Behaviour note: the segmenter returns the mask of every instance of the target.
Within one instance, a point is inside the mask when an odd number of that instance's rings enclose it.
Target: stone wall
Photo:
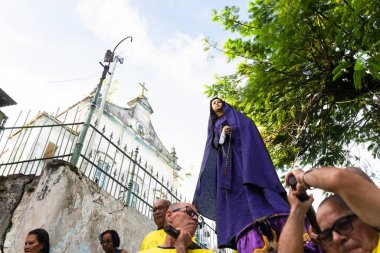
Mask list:
[[[53,161],[46,166],[41,176],[39,177],[17,175],[0,178],[0,210],[2,214],[0,218],[0,244],[4,241],[4,253],[23,252],[23,245],[28,231],[40,227],[45,229],[50,233],[51,253],[76,252],[103,252],[98,240],[98,234],[107,229],[114,229],[119,233],[121,240],[121,247],[126,249],[130,253],[134,253],[138,251],[142,240],[146,233],[155,229],[154,223],[149,219],[133,209],[125,207],[118,201],[103,191],[93,182],[82,176],[75,167],[63,161]]]
[[[5,236],[10,229],[12,225],[12,216],[14,211],[20,202],[23,196],[25,191],[32,191],[37,184],[37,180],[35,180],[35,176],[11,175],[7,177],[0,176],[0,181],[0,241],[0,248],[4,244]]]

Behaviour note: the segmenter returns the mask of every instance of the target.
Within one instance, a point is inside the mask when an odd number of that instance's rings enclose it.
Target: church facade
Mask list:
[[[149,218],[152,218],[151,208],[155,199],[165,198],[173,202],[185,201],[178,189],[181,182],[181,167],[177,162],[177,157],[174,147],[170,149],[165,146],[158,136],[151,121],[153,110],[146,96],[142,94],[133,99],[124,107],[107,101],[103,110],[99,112],[99,103],[94,107],[93,98],[93,93],[63,111],[50,114],[43,112],[24,117],[20,116],[12,127],[5,127],[0,136],[0,176],[6,176],[15,174],[40,175],[48,162],[54,159],[65,161],[77,167],[79,176],[89,178],[93,183],[98,185],[97,189],[102,190],[128,207],[133,209]],[[214,229],[207,224],[203,223],[196,235],[197,242],[203,247],[212,247],[216,245]],[[77,147],[91,108],[95,110],[83,142],[78,161],[74,164],[70,161]],[[103,202],[99,199],[92,200],[107,209]]]
[[[146,96],[142,94],[132,100],[124,107],[109,102],[105,103],[104,110],[99,114],[99,103],[95,108],[89,129],[84,140],[79,160],[76,165],[81,172],[95,182],[104,190],[120,200],[126,205],[133,207],[149,216],[151,203],[158,198],[166,198],[172,201],[178,201],[179,194],[178,190],[181,167],[177,162],[178,159],[174,147],[169,149],[163,144],[155,130],[150,118],[153,110]],[[0,175],[21,173],[26,174],[39,174],[48,161],[52,159],[61,159],[69,161],[73,154],[91,107],[93,95],[90,95],[61,112],[52,115],[42,112],[30,119],[24,120],[24,126],[14,129],[8,129],[6,142],[1,142],[5,146],[0,148],[4,150],[0,158],[0,170]]]

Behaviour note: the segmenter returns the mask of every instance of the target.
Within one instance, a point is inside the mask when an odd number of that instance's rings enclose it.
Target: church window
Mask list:
[[[98,168],[96,169],[95,176],[95,180],[100,187],[104,189],[106,189],[109,179],[108,175],[105,173],[109,173],[111,165],[103,160],[99,160],[97,166],[98,164]]]
[[[144,136],[145,134],[145,129],[141,122],[137,122],[136,125],[137,132],[140,136]]]
[[[137,204],[139,192],[140,185],[136,182],[132,182],[132,194],[133,192],[131,199],[131,204],[130,206],[134,208],[137,208]]]
[[[131,187],[131,192],[129,195],[129,191],[127,188],[123,188],[125,189],[119,193],[119,195],[118,199],[126,205],[138,209],[138,202],[139,198],[141,198],[140,190],[142,183],[142,179],[136,175],[133,177],[133,181],[131,181],[130,177],[131,175],[128,176],[129,180],[127,184],[129,188],[130,185]],[[128,203],[128,199],[129,197],[129,201]]]
[[[94,180],[102,189],[107,190],[110,175],[111,176],[112,176],[111,171],[113,166],[113,162],[111,158],[102,154],[98,154],[99,156],[97,163]]]

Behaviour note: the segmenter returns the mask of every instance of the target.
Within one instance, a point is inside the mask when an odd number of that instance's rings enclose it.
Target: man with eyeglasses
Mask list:
[[[158,199],[153,203],[152,212],[153,217],[154,221],[157,226],[157,230],[156,231],[152,231],[145,236],[142,242],[141,246],[141,250],[144,250],[157,247],[157,246],[162,244],[165,240],[166,238],[166,234],[163,230],[163,227],[165,223],[166,212],[171,204],[169,200],[165,199]]]
[[[316,172],[311,172],[318,178],[312,178],[308,175],[307,180],[300,170],[292,171],[291,174],[296,176],[298,184],[297,191],[290,190],[288,197],[291,207],[291,211],[287,222],[281,234],[279,246],[279,253],[318,252],[323,251],[308,251],[302,241],[302,237],[304,222],[304,218],[307,211],[311,206],[313,199],[311,194],[309,199],[303,202],[299,201],[297,196],[304,185],[311,186],[318,186],[324,190],[333,189],[344,187],[344,183],[340,186],[332,187],[328,185],[337,180],[337,175],[342,176],[340,172],[347,176],[339,179],[355,183],[351,184],[351,189],[339,189],[338,192],[351,202],[347,203],[343,198],[336,194],[329,197],[322,201],[317,211],[317,222],[322,232],[318,234],[310,233],[314,240],[322,246],[326,253],[380,253],[380,245],[378,224],[374,218],[373,214],[380,211],[376,207],[378,203],[371,203],[370,205],[366,202],[369,195],[376,202],[377,198],[373,196],[373,191],[378,189],[364,172],[357,168],[349,168],[344,170],[331,167],[323,167],[322,170],[316,169],[318,173],[324,172],[328,174],[319,177]],[[352,199],[356,194],[360,194],[363,201],[356,199],[353,205],[358,212],[354,213],[348,203],[353,203]],[[326,176],[333,177],[327,179]],[[319,181],[324,178],[324,182]],[[354,191],[358,193],[351,193]]]
[[[376,227],[380,227],[380,217],[379,213],[380,207],[380,190],[371,180],[367,175],[358,168],[349,168],[343,169],[335,167],[322,167],[309,170],[305,172],[299,169],[293,170],[288,173],[287,178],[291,175],[295,175],[297,182],[297,194],[304,192],[312,187],[335,193],[339,195],[355,214],[357,214],[363,221]]]
[[[166,214],[166,223],[172,226],[180,234],[176,237],[168,233],[165,240],[160,246],[139,252],[140,253],[186,253],[184,252],[193,253],[209,253],[214,252],[209,250],[200,248],[199,246],[194,243],[192,239],[198,226],[198,221],[199,215],[195,206],[190,203],[181,202],[170,205]]]
[[[322,232],[316,237],[326,251],[331,248],[337,252],[348,253],[348,252],[375,253],[379,252],[377,248],[379,241],[379,234],[374,228],[364,222],[356,215],[350,209],[339,195],[334,195],[329,197],[320,204],[317,214],[317,220]]]

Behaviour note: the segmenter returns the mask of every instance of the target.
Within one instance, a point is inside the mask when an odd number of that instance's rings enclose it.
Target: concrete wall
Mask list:
[[[121,247],[125,248],[129,253],[133,253],[138,251],[142,240],[146,233],[155,229],[154,223],[146,217],[134,210],[126,207],[109,195],[101,190],[95,183],[78,173],[76,168],[63,161],[53,161],[45,167],[41,176],[35,178],[28,176],[11,176],[0,178],[0,210],[3,215],[0,226],[0,243],[4,241],[4,253],[23,252],[23,245],[28,231],[40,227],[45,229],[50,233],[51,253],[76,252],[103,252],[98,240],[98,234],[107,229],[114,229],[119,233],[121,240]],[[7,207],[2,209],[3,205]]]

